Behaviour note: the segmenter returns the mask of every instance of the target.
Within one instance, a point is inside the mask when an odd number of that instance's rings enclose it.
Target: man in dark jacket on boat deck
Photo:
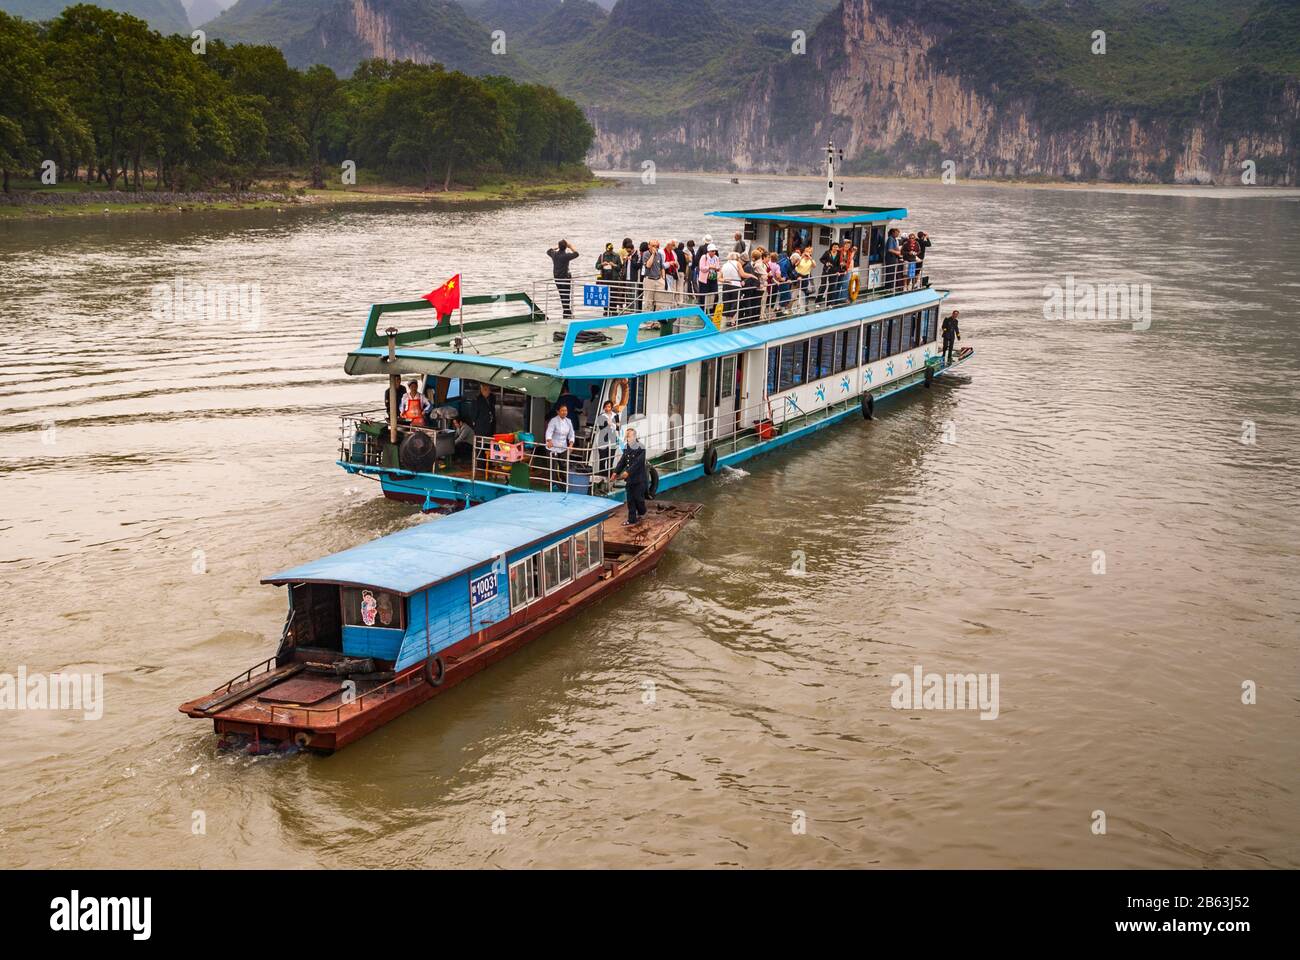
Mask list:
[[[639,523],[646,513],[645,498],[648,482],[648,472],[646,460],[646,451],[636,438],[636,430],[629,428],[625,433],[626,445],[622,455],[614,467],[609,479],[611,485],[616,477],[625,480],[625,488],[628,513],[628,518],[623,525],[630,526]]]
[[[959,311],[955,310],[943,320],[941,329],[943,350],[942,351],[945,356],[945,364],[951,364],[955,340],[961,337],[958,324]]]
[[[479,383],[479,394],[473,400],[471,412],[471,420],[474,437],[491,439],[496,432],[496,409],[490,386],[486,383]],[[485,445],[480,451],[480,456],[483,461],[483,467],[487,467],[488,449]]]
[[[474,398],[472,409],[472,426],[474,433],[477,437],[490,437],[496,433],[496,412],[490,386],[486,383],[479,383],[479,395]]]

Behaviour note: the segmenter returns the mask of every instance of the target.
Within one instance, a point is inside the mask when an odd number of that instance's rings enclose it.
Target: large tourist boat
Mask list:
[[[210,720],[227,745],[244,745],[253,752],[301,748],[324,754],[337,750],[483,669],[657,565],[669,542],[699,510],[699,504],[655,501],[639,524],[627,526],[614,517],[621,505],[615,500],[572,494],[531,493],[509,496],[445,517],[428,521],[369,543],[277,573],[261,582],[288,586],[289,611],[276,654],[178,709],[189,716]]]
[[[825,203],[709,213],[738,223],[746,245],[781,251],[812,246],[817,258],[834,244],[851,243],[857,252],[852,268],[832,277],[770,286],[759,295],[723,286],[720,300],[680,288],[658,293],[647,310],[641,283],[564,280],[537,282],[530,291],[464,297],[457,316],[439,314],[426,300],[373,305],[361,341],[345,360],[349,375],[387,377],[386,406],[342,416],[338,464],[347,472],[377,480],[388,498],[417,502],[429,509],[466,506],[522,490],[573,490],[620,498],[624,491],[607,474],[617,451],[608,446],[630,426],[648,451],[651,493],[668,490],[812,434],[850,416],[871,417],[878,400],[944,377],[975,352],[969,346],[945,359],[940,346],[940,306],[949,293],[933,286],[923,264],[891,263],[886,248],[890,228],[908,213],[893,207],[841,206],[836,200],[833,148],[828,147]],[[550,455],[544,443],[545,428],[559,400],[566,400],[578,440],[563,456]],[[412,377],[431,405],[431,416],[417,427],[401,422],[396,399]],[[494,433],[465,440],[476,399],[485,384],[493,411]],[[618,431],[599,430],[595,421],[607,399],[618,413]],[[733,246],[717,244],[724,259]]]

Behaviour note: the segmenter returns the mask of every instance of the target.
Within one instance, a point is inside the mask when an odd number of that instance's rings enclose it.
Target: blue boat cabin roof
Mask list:
[[[906,209],[900,208],[857,206],[839,206],[834,210],[826,210],[816,204],[796,204],[779,207],[734,211],[713,211],[706,215],[716,217],[761,222],[802,223],[824,226],[845,226],[857,224],[880,223],[891,220],[905,219],[908,214]]]
[[[925,307],[941,301],[947,294],[927,288],[896,295],[884,300],[866,301],[761,324],[720,331],[699,307],[681,307],[645,314],[631,314],[612,318],[570,322],[563,356],[557,368],[557,374],[569,378],[598,379],[645,374],[701,360],[756,348],[771,342],[812,333],[850,322],[864,322],[879,316]],[[628,327],[628,342],[604,347],[575,356],[571,349],[577,333],[588,328],[608,329],[620,325]],[[684,316],[699,316],[701,329],[665,336],[651,336],[639,341],[633,336],[638,325],[659,318],[675,318]]]
[[[568,529],[603,519],[621,506],[617,501],[581,494],[521,493],[507,495],[437,520],[431,520],[365,544],[277,573],[261,580],[267,584],[318,583],[369,587],[408,596]]]

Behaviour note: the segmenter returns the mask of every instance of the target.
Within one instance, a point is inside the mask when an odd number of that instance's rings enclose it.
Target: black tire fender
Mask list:
[[[874,399],[870,391],[863,393],[861,404],[861,410],[863,418],[869,420],[873,419],[874,411]]]
[[[440,656],[434,656],[425,660],[424,667],[424,678],[430,685],[436,687],[441,685],[445,677],[445,664]]]
[[[651,465],[648,469],[648,480],[646,493],[647,499],[654,499],[657,493],[660,480],[658,470]]]
[[[931,388],[934,377],[934,372],[932,367],[926,366],[924,373],[924,384],[927,389]]]
[[[703,456],[702,464],[705,475],[712,475],[716,472],[718,456],[716,446],[710,444],[706,449]]]

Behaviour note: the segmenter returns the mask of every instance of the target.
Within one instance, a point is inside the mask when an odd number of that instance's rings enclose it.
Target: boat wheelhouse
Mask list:
[[[594,422],[607,399],[619,413],[619,435],[630,426],[648,451],[652,492],[671,489],[812,433],[851,415],[871,416],[877,400],[942,377],[974,353],[969,347],[947,362],[940,348],[940,307],[949,292],[934,288],[922,265],[887,261],[890,225],[908,216],[901,208],[836,205],[831,155],[826,203],[716,212],[709,215],[737,221],[745,244],[778,251],[812,246],[815,257],[842,243],[856,250],[851,269],[751,290],[731,286],[712,293],[679,286],[645,301],[640,283],[539,281],[530,292],[465,297],[459,322],[427,312],[426,300],[373,305],[359,346],[346,357],[348,374],[387,376],[390,391],[414,377],[434,408],[434,417],[424,426],[401,424],[393,406],[343,416],[338,463],[346,472],[378,479],[386,496],[421,503],[426,509],[486,501],[517,490],[564,489],[621,498],[623,491],[605,480],[616,453]],[[490,387],[497,431],[457,451],[453,417],[468,422],[481,384]],[[566,401],[578,441],[565,456],[551,456],[544,446],[546,426],[561,398]]]
[[[570,494],[514,494],[447,517],[430,520],[366,544],[277,573],[261,582],[289,587],[289,611],[277,653],[207,694],[178,708],[189,716],[210,720],[226,740],[248,741],[254,751],[294,746],[327,753],[342,747],[501,658],[657,564],[668,543],[700,508],[691,503],[655,503],[641,524],[627,528],[611,517],[621,508],[616,500]]]

